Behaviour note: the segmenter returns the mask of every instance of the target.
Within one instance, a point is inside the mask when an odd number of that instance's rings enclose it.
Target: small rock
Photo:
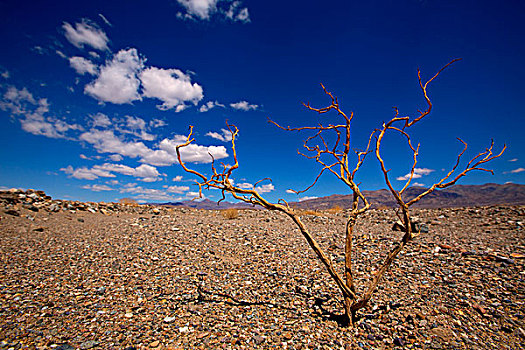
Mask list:
[[[5,211],[5,213],[13,216],[20,216],[20,215],[19,211],[13,209],[9,209]]]
[[[176,317],[171,317],[167,316],[162,320],[166,323],[170,323],[176,320]]]
[[[396,346],[404,346],[405,344],[405,342],[403,338],[397,337],[395,339],[394,337],[393,344]]]
[[[159,347],[160,343],[160,341],[156,340],[158,341],[155,341],[149,344],[150,349],[151,348],[155,348]]]
[[[76,349],[72,346],[68,344],[63,344],[61,345],[57,346],[59,347],[54,348],[54,350],[74,350]]]
[[[80,349],[84,350],[93,348],[94,347],[98,346],[99,343],[95,341],[91,340],[89,341],[87,341],[80,344]]]
[[[258,345],[262,344],[265,340],[265,338],[263,336],[257,335],[253,337],[254,342]]]

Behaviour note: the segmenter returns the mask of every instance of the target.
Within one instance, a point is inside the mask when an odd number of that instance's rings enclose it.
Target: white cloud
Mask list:
[[[258,186],[254,189],[258,192],[261,193],[266,193],[271,192],[275,189],[273,184],[263,184],[265,185]]]
[[[124,159],[123,158],[121,155],[117,154],[113,154],[108,157],[113,161],[118,162]]]
[[[515,169],[510,171],[510,173],[520,173],[525,171],[525,168],[520,168],[522,167]]]
[[[65,21],[62,27],[65,32],[65,36],[69,42],[78,48],[82,48],[87,45],[99,50],[104,50],[108,49],[107,43],[109,41],[104,31],[97,27],[93,24],[86,20],[82,20],[82,22],[76,23],[75,28]]]
[[[234,18],[239,21],[243,22],[244,23],[250,22],[249,13],[248,8],[242,8]]]
[[[248,9],[246,8],[240,8],[242,2],[238,1],[234,1],[225,13],[225,16],[231,20],[235,21],[239,21],[245,23],[250,22],[249,13]]]
[[[101,185],[96,184],[92,185],[86,185],[81,187],[84,189],[86,189],[97,192],[104,191],[110,191],[114,190],[114,189],[106,185]]]
[[[111,27],[112,25],[109,21],[103,14],[100,13],[98,14],[101,19],[105,22],[105,24]]]
[[[255,104],[251,104],[246,101],[242,101],[235,103],[231,103],[230,106],[235,109],[244,111],[255,110],[259,107],[259,106]]]
[[[186,12],[185,14],[179,12],[177,15],[180,18],[198,20],[196,19],[205,20],[209,20],[215,14],[219,14],[233,21],[239,21],[245,23],[250,22],[248,10],[249,9],[241,7],[241,1],[221,0],[177,0],[178,3],[183,6]],[[222,6],[218,6],[220,3]]]
[[[291,194],[296,194],[296,192],[292,191],[294,190],[289,189],[285,191],[286,193]]]
[[[26,88],[20,89],[13,87],[9,87],[0,102],[0,109],[7,111],[16,116],[22,116],[19,120],[24,131],[37,135],[41,135],[51,138],[68,138],[67,133],[72,130],[84,130],[79,124],[70,124],[63,120],[53,116],[48,116],[49,110],[49,104],[45,98],[36,100],[30,92]]]
[[[428,175],[435,170],[431,169],[425,168],[415,168],[414,171],[414,173],[412,177],[414,179],[420,178],[425,175]],[[405,181],[409,179],[410,177],[410,173],[407,174],[396,178],[396,180],[401,181]]]
[[[246,189],[250,190],[254,189],[254,188],[253,184],[249,183],[238,183],[240,184],[236,184],[236,187],[238,187],[242,189]]]
[[[313,196],[306,196],[299,198],[299,202],[300,202],[313,199],[317,199],[319,197]]]
[[[221,129],[221,133],[213,132],[209,132],[205,135],[224,142],[228,142],[232,140],[232,134],[229,130],[225,129]]]
[[[179,175],[177,176],[176,176],[171,180],[174,182],[179,182],[183,180],[183,176]]]
[[[59,169],[74,178],[80,179],[93,180],[102,177],[116,177],[115,173],[135,177],[142,181],[149,182],[159,181],[160,174],[156,168],[147,164],[143,164],[135,168],[120,164],[105,163],[101,165],[96,165],[91,168],[84,167],[75,169],[71,166]]]
[[[142,157],[150,153],[151,151],[143,142],[125,142],[115,135],[113,130],[102,130],[92,129],[88,132],[82,133],[79,138],[82,141],[90,143],[100,153],[113,153],[128,157]]]
[[[515,162],[518,161],[518,158],[514,158],[507,161],[511,162]]]
[[[187,186],[170,186],[168,187],[167,187],[166,191],[170,193],[182,194],[187,191],[189,191],[189,187]]]
[[[55,51],[57,55],[64,59],[70,60],[69,59],[62,51],[58,50]]]
[[[159,201],[174,202],[194,198],[191,195],[192,192],[187,193],[185,197],[176,197],[167,193],[166,191],[162,190],[147,188],[140,186],[136,186],[136,184],[129,184],[120,190],[121,193],[126,193],[135,194],[134,198],[138,200],[148,201]]]
[[[85,86],[85,93],[102,102],[110,102],[116,104],[130,103],[141,98],[139,92],[140,82],[137,75],[144,65],[144,60],[140,58],[136,49],[131,48],[126,50],[121,50],[114,56],[112,60],[107,62],[104,66],[100,68],[100,72],[96,80]]]
[[[91,121],[91,125],[94,127],[100,127],[105,128],[111,125],[112,124],[109,118],[109,117],[102,113],[98,113],[94,115],[92,115],[90,116],[92,120]]]
[[[96,75],[98,72],[97,66],[90,61],[82,57],[76,56],[69,58],[69,62],[71,67],[75,69],[77,73],[83,75],[87,73],[91,75]]]
[[[94,180],[100,177],[115,177],[115,175],[105,170],[95,167],[91,169],[84,167],[75,169],[70,165],[65,168],[61,168],[60,170],[74,178],[79,179],[90,180]]]
[[[153,119],[149,122],[149,126],[153,128],[157,128],[162,127],[167,125],[167,124],[164,120],[158,119]]]
[[[425,187],[426,186],[422,183],[416,182],[411,183],[412,187],[413,186]]]
[[[205,20],[209,19],[211,14],[215,13],[217,11],[217,7],[216,7],[218,0],[177,0],[178,3],[183,6],[186,10],[188,15],[192,17],[196,17],[200,19]]]
[[[80,154],[79,156],[80,158],[85,160],[90,159],[88,157],[83,154]]]
[[[164,69],[151,67],[144,70],[140,73],[140,77],[143,87],[143,96],[153,98],[157,98],[164,103],[157,107],[162,110],[166,110],[174,108],[176,112],[180,112],[185,106],[185,102],[190,102],[196,105],[203,97],[203,90],[201,86],[196,83],[192,83],[189,76],[177,69]]]
[[[225,107],[225,105],[221,104],[217,101],[208,101],[206,104],[202,105],[199,109],[200,112],[206,112],[216,107]]]
[[[5,70],[7,71],[2,72],[0,75],[2,78],[7,79],[11,76],[10,75],[9,71]]]
[[[126,129],[119,129],[120,132],[132,134],[142,139],[143,140],[150,141],[154,140],[157,136],[147,133],[146,128],[146,122],[142,118],[130,116],[126,116]]]
[[[176,151],[176,146],[182,143],[186,140],[186,136],[180,135],[176,135],[171,139],[163,139],[158,145],[159,149],[150,151],[142,157],[141,162],[158,166],[168,166],[178,162]],[[189,145],[180,149],[181,157],[184,162],[197,163],[210,163],[212,159],[210,155],[211,153],[216,160],[228,157],[227,149],[223,146],[205,146],[194,144]]]

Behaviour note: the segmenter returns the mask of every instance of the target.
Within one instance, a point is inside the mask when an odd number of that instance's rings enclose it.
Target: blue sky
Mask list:
[[[469,144],[468,158],[485,149],[494,138],[496,151],[506,143],[509,149],[490,165],[496,175],[474,173],[458,182],[462,184],[525,182],[525,167],[523,130],[525,114],[521,104],[525,91],[523,1],[338,1],[334,2],[194,0],[106,2],[28,1],[0,1],[0,41],[3,48],[0,58],[0,187],[39,188],[57,198],[112,202],[127,196],[145,202],[192,199],[197,188],[176,162],[174,148],[188,132],[188,125],[195,125],[196,144],[183,155],[191,166],[203,172],[209,171],[209,151],[226,164],[232,160],[224,121],[239,126],[238,152],[240,167],[233,176],[236,183],[248,186],[267,176],[274,180],[258,186],[270,200],[285,199],[289,201],[349,191],[328,174],[323,176],[316,187],[298,196],[285,190],[304,188],[312,182],[320,168],[314,162],[296,155],[306,134],[282,131],[267,122],[268,117],[284,125],[301,126],[336,121],[337,115],[320,116],[302,107],[302,101],[321,107],[330,103],[318,84],[322,83],[339,98],[342,110],[354,112],[352,147],[363,148],[371,131],[393,116],[392,107],[397,105],[402,115],[415,116],[425,105],[417,84],[417,67],[427,79],[454,57],[464,59],[450,67],[428,88],[434,107],[432,114],[412,129],[413,140],[421,143],[416,184],[429,186],[452,166],[461,147],[455,137],[460,137]],[[384,156],[395,186],[402,187],[401,178],[410,170],[411,156],[400,138],[385,139]],[[375,157],[369,157],[358,176],[364,190],[385,188]],[[205,192],[208,199],[219,199],[216,191]]]

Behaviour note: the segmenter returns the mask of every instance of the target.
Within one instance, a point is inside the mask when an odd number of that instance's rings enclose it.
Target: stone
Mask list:
[[[16,210],[12,209],[7,209],[9,210],[5,210],[5,213],[9,215],[16,216],[20,216],[20,212]]]
[[[158,341],[154,341],[149,344],[150,349],[151,348],[155,348],[159,347],[160,343],[160,341],[156,340]]]
[[[253,339],[255,343],[255,344],[260,345],[265,341],[265,338],[263,336],[257,335],[253,337]]]
[[[99,343],[95,341],[91,340],[89,341],[87,341],[80,344],[80,349],[84,350],[93,348],[94,347],[98,346]]]
[[[74,350],[76,349],[72,346],[68,344],[62,344],[54,348],[54,350]]]

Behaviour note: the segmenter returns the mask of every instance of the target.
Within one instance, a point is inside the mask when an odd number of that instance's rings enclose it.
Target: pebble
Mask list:
[[[431,233],[423,233],[405,247],[381,282],[369,305],[358,312],[358,326],[352,330],[340,326],[341,301],[337,288],[290,220],[276,213],[253,209],[240,210],[237,220],[226,220],[218,210],[202,210],[113,203],[88,203],[54,200],[39,190],[0,192],[0,311],[0,349],[34,348],[67,350],[88,348],[146,349],[299,348],[338,349],[355,346],[365,349],[424,348],[521,349],[525,338],[525,272],[525,247],[522,229],[516,222],[524,222],[524,206],[499,206],[471,208],[414,209],[412,216],[431,227]],[[354,232],[354,273],[359,290],[402,233],[390,231],[396,216],[393,210],[373,209],[363,215]],[[345,212],[304,216],[304,220],[339,272],[343,274]],[[20,216],[7,215],[6,210],[16,210]],[[31,211],[29,204],[38,208],[39,212]]]

